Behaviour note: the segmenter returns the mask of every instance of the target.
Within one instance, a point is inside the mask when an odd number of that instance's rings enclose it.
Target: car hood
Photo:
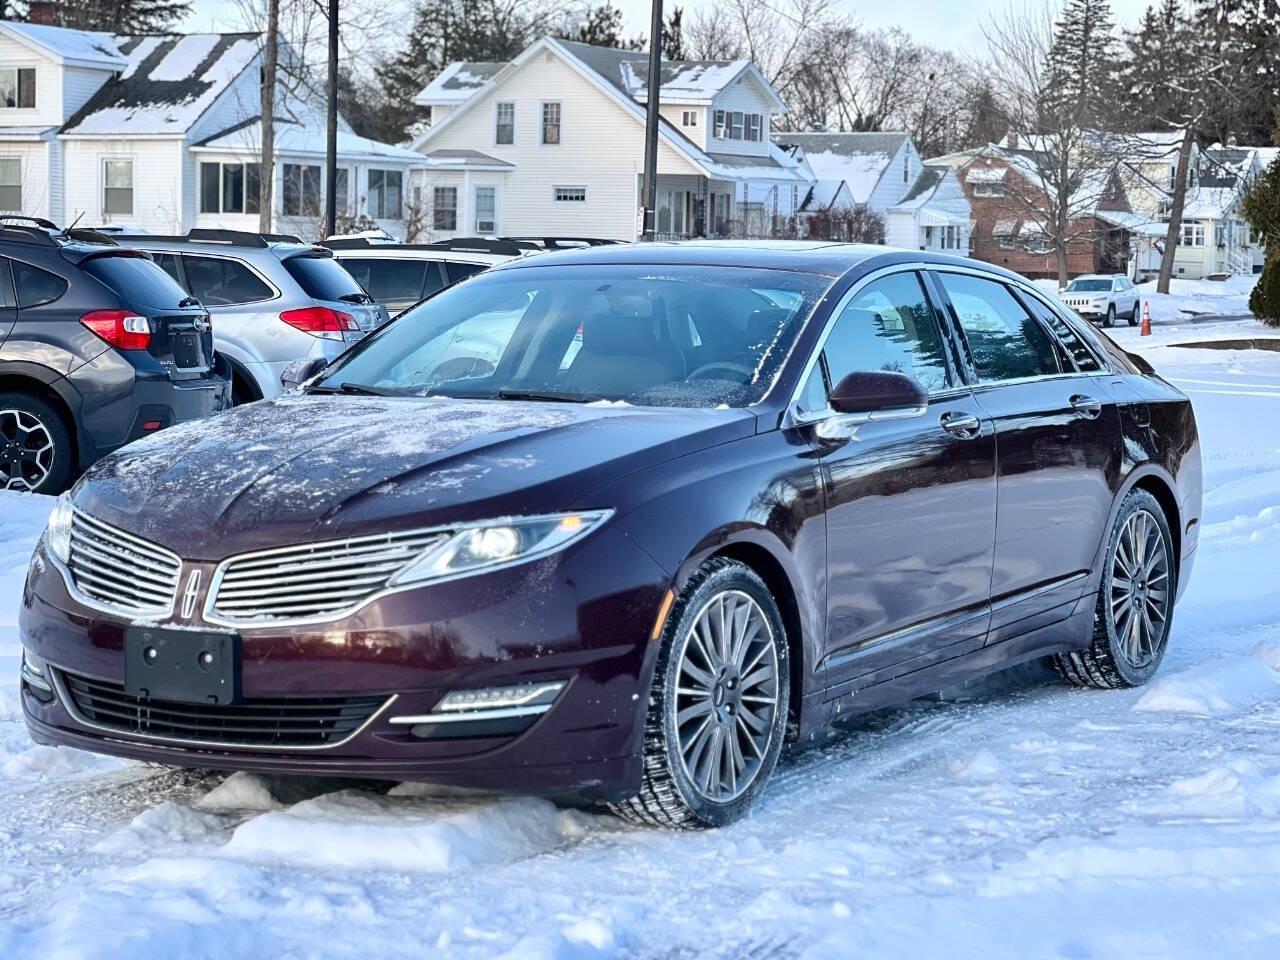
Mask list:
[[[423,398],[291,395],[238,407],[215,417],[169,428],[106,457],[88,471],[73,493],[77,508],[193,560],[217,560],[244,551],[294,543],[496,517],[559,511],[619,476],[755,432],[755,415],[743,410],[705,410]]]

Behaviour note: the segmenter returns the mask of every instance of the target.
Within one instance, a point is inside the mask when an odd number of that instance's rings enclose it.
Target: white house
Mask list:
[[[784,151],[809,171],[818,184],[844,184],[851,202],[866,209],[884,220],[886,244],[900,247],[967,254],[969,248],[970,204],[954,172],[945,166],[928,166],[922,161],[909,135],[903,132],[795,133],[775,134],[775,138]]]
[[[58,223],[113,224],[161,233],[182,233],[194,226],[257,230],[260,192],[260,54],[257,34],[208,34],[125,37],[32,24],[0,21],[0,211],[43,217]],[[274,179],[275,230],[317,237],[323,208],[324,123],[322,114],[297,97],[281,94],[278,101]],[[338,209],[351,216],[368,216],[393,233],[404,230],[405,189],[411,171],[423,162],[416,153],[358,137],[340,120]]]
[[[648,60],[642,52],[599,47],[545,37],[507,64],[453,63],[414,99],[431,110],[432,123],[412,144],[426,159],[426,168],[414,175],[413,196],[431,210],[430,230],[438,237],[476,234],[597,236],[631,241],[639,234]],[[785,111],[776,93],[750,61],[725,62],[668,61],[662,64],[658,172],[657,231],[666,237],[768,235],[795,215],[812,178],[770,140],[771,119]]]

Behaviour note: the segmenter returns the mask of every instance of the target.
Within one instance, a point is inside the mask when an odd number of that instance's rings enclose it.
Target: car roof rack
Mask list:
[[[0,216],[0,222],[8,224],[13,221],[19,221],[24,224],[29,224],[33,226],[48,230],[58,230],[57,225],[49,220],[39,217],[15,214],[4,214]]]
[[[275,243],[304,244],[299,237],[288,234],[264,233],[208,228],[193,228],[185,235],[135,234],[116,234],[116,239],[142,242],[153,241],[167,242],[182,241],[194,241],[224,244],[228,246],[263,248]]]
[[[378,249],[383,248],[398,249],[480,253],[511,256],[519,256],[523,250],[535,249],[531,246],[522,246],[511,240],[503,238],[467,237],[454,238],[426,244],[411,244],[384,241],[376,238],[358,237],[346,237],[321,240],[320,245],[334,250],[353,249]]]
[[[623,242],[614,239],[594,237],[566,236],[520,236],[501,238],[512,242],[534,244],[538,249],[551,250],[612,245],[616,245]]]
[[[4,222],[4,218],[0,218],[0,234],[7,239],[20,242],[50,246],[57,246],[57,242],[48,229],[40,226],[32,226]],[[28,220],[36,218],[18,218]]]

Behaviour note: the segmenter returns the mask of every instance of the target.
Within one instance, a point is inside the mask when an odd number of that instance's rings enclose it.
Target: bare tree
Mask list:
[[[267,27],[263,45],[260,119],[261,135],[259,219],[259,232],[271,234],[273,224],[275,145],[275,111],[279,41],[279,22],[280,0],[267,0]]]

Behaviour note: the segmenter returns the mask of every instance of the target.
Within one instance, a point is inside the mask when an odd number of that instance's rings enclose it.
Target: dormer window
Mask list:
[[[0,69],[0,108],[9,109],[35,109],[35,100],[36,72],[34,68],[4,67]]]
[[[693,127],[697,126],[697,111],[691,111],[687,110],[682,112],[682,125],[686,127]]]

